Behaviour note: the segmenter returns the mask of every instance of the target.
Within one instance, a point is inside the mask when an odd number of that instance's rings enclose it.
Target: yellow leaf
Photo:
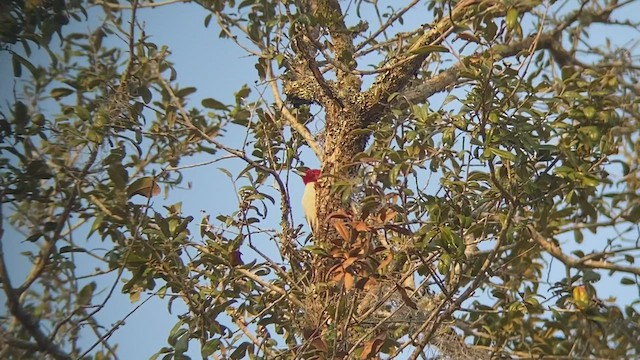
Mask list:
[[[342,269],[338,270],[337,270],[331,280],[332,282],[337,283],[341,281],[344,278],[345,274],[342,270]]]
[[[572,292],[573,301],[578,309],[582,310],[586,309],[589,305],[589,297],[585,286],[581,285],[574,288]]]
[[[321,338],[317,337],[311,341],[312,346],[318,350],[324,353],[326,353],[328,352],[328,348],[325,342]]]
[[[136,303],[140,298],[140,292],[138,291],[134,291],[136,292],[131,292],[129,295],[131,304],[132,303]]]
[[[435,52],[449,52],[448,48],[445,47],[440,45],[426,45],[410,50],[411,55],[412,54],[419,55],[427,54]]]
[[[481,40],[473,34],[468,32],[463,32],[465,33],[461,33],[457,34],[457,37],[464,40],[476,43],[481,43]]]

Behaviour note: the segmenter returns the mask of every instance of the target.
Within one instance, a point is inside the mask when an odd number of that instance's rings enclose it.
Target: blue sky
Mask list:
[[[192,98],[192,104],[197,106],[202,98],[212,97],[226,103],[234,102],[233,93],[246,83],[252,88],[257,77],[254,67],[254,59],[249,57],[232,42],[218,39],[219,30],[213,20],[208,28],[204,27],[205,12],[196,4],[174,4],[167,7],[139,10],[138,19],[144,25],[145,31],[150,37],[149,41],[168,46],[172,53],[170,57],[178,73],[178,81],[183,86],[195,86],[199,90]],[[222,213],[229,213],[236,208],[236,196],[229,180],[217,167],[227,167],[233,173],[245,166],[240,161],[230,161],[214,165],[184,170],[184,175],[192,185],[190,190],[172,190],[166,203],[182,201],[184,213],[195,217],[198,224],[202,210],[213,217]],[[177,301],[172,315],[167,314],[166,301],[153,298],[138,309],[112,337],[113,342],[118,344],[121,359],[146,359],[166,344],[167,335],[177,320],[175,316],[183,311]],[[114,324],[141,303],[132,304],[127,296],[120,295],[117,289],[115,298],[100,315],[105,325]],[[28,272],[29,267],[21,257],[15,256],[27,246],[16,241],[11,241],[4,246],[13,276],[18,280]],[[11,63],[5,53],[0,53],[0,79],[12,79]],[[303,186],[296,178],[289,183],[292,199],[300,199]],[[623,28],[615,34],[618,44],[627,36],[630,42],[639,35]],[[236,128],[225,135],[225,142],[232,142],[240,140],[244,132]],[[181,165],[213,159],[213,156],[204,155],[184,160]],[[413,14],[405,19],[407,26],[423,23],[418,14]],[[0,99],[6,99],[11,95],[10,88],[6,83],[0,89]],[[295,219],[302,224],[301,211],[298,202],[293,200]],[[77,31],[84,31],[91,28],[96,19],[91,19],[90,24],[77,24]],[[317,165],[310,151],[305,156],[309,166]],[[628,9],[640,15],[640,1]],[[592,37],[602,39],[611,35],[604,32],[594,33]],[[4,237],[20,239],[21,235],[9,231]],[[89,271],[93,266],[89,261],[80,263]],[[614,288],[611,293],[620,294],[619,288]],[[120,42],[119,46],[125,47],[124,41],[116,40]],[[199,238],[198,232],[193,231],[194,237]],[[0,104],[6,110],[4,100]],[[4,300],[4,295],[0,293],[0,300]],[[198,359],[197,351],[192,353]]]

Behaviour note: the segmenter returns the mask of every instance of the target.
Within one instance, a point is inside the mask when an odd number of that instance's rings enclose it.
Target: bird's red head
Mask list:
[[[305,185],[311,182],[315,182],[320,177],[320,173],[321,173],[319,169],[310,169],[308,170],[307,170],[302,178],[303,181]]]

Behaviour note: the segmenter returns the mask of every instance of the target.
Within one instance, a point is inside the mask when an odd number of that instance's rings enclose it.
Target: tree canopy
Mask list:
[[[176,324],[153,359],[228,359],[523,358],[616,359],[640,357],[640,268],[635,262],[640,253],[640,70],[637,43],[640,21],[634,1],[614,0],[406,0],[267,0],[119,1],[10,0],[0,4],[0,53],[11,62],[14,78],[11,96],[0,106],[0,278],[6,303],[6,316],[0,317],[0,358],[104,359],[127,358],[109,338],[126,323],[102,324],[99,317],[121,293],[137,305],[154,296],[165,300]],[[142,10],[177,5],[199,7],[204,26],[219,30],[219,37],[234,43],[254,61],[255,82],[233,89],[233,103],[201,95],[198,88],[179,84],[170,49],[154,40],[137,18]],[[236,210],[215,216],[189,212],[174,190],[188,186],[191,167],[221,168],[237,193]],[[289,190],[301,171],[318,167],[321,171],[316,198],[319,226],[313,235],[301,221],[299,196]],[[7,266],[6,248],[19,245],[31,269],[24,277]],[[69,25],[95,18],[89,32],[69,32]],[[83,258],[97,264],[88,271],[78,271]],[[177,316],[170,310],[178,302],[187,310]],[[34,52],[47,53],[46,61],[35,61]]]

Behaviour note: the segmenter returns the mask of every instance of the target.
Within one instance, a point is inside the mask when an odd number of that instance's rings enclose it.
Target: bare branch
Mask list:
[[[565,254],[559,246],[552,240],[548,240],[539,232],[535,228],[532,224],[527,225],[527,229],[530,233],[533,240],[546,251],[555,258],[559,260],[564,264],[569,267],[581,269],[581,268],[598,269],[629,273],[631,274],[640,275],[640,268],[628,266],[624,266],[600,260],[592,260],[593,255],[588,255],[583,258],[576,258]]]
[[[382,33],[392,25],[401,17],[408,11],[416,5],[420,0],[414,0],[392,16],[381,26],[372,34],[368,37],[365,40],[355,47],[356,51],[360,51],[368,44],[374,40]]]

